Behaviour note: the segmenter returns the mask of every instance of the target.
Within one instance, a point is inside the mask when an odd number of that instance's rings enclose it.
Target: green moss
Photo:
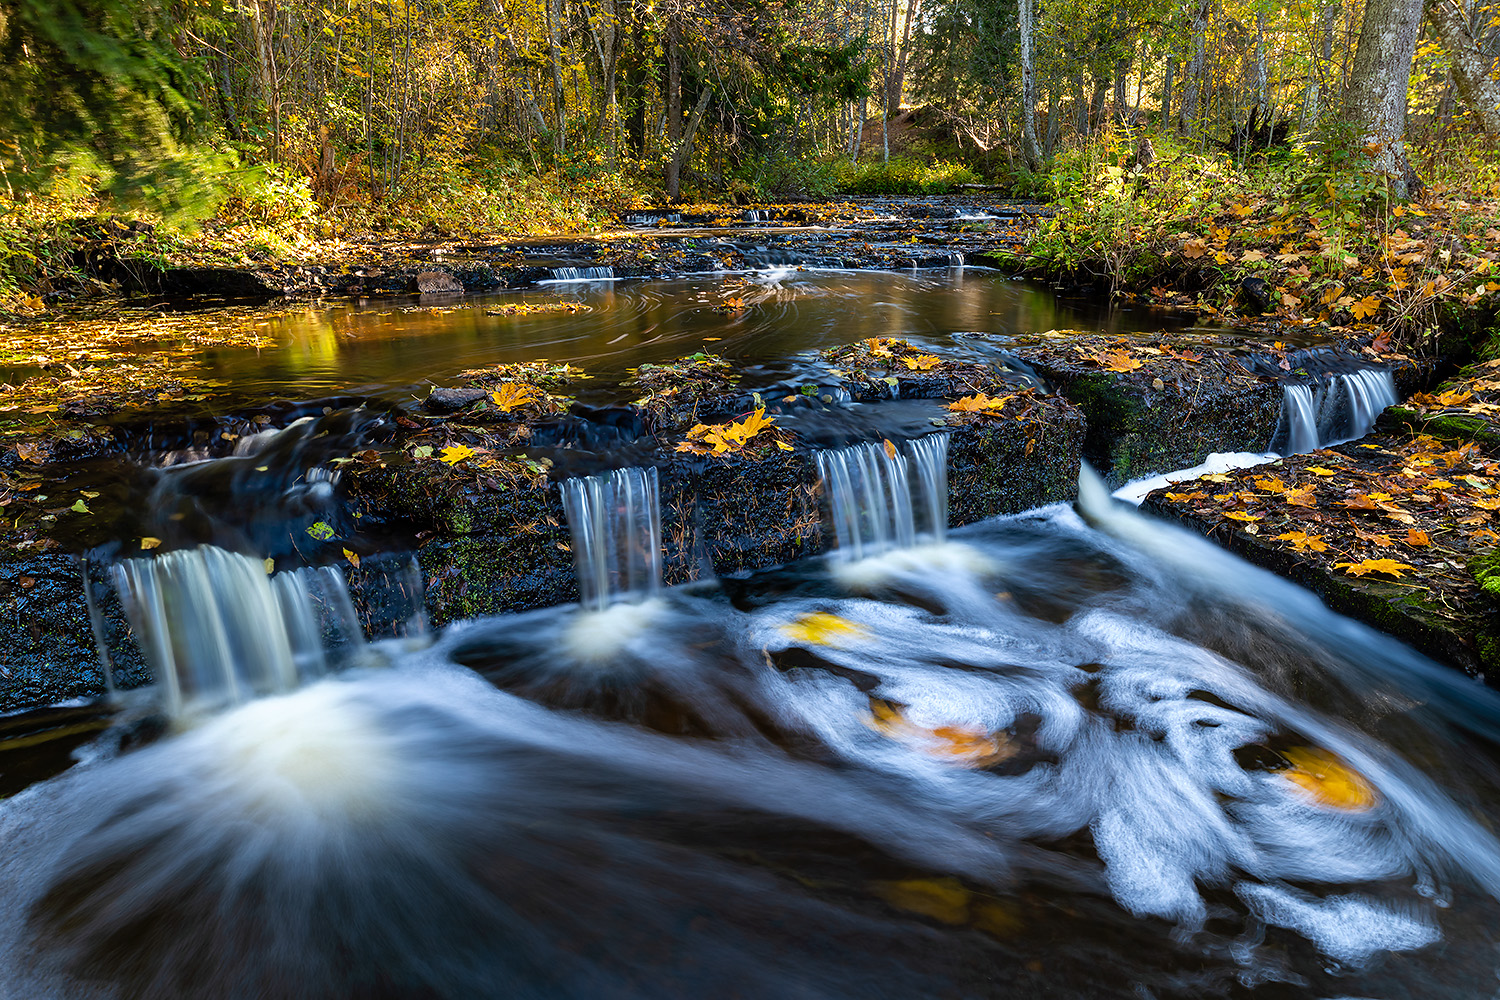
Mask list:
[[[1481,590],[1493,600],[1500,601],[1500,549],[1490,549],[1470,561],[1469,569],[1475,580],[1479,583]]]

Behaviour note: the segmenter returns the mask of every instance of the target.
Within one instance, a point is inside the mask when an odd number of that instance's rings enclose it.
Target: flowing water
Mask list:
[[[948,530],[947,434],[931,432],[932,400],[897,401],[900,444],[816,408],[785,415],[817,452],[833,552],[788,566],[665,590],[657,470],[634,466],[561,481],[581,604],[463,622],[427,636],[414,567],[393,564],[385,628],[358,622],[337,569],[280,571],[287,526],[335,517],[328,461],[380,441],[394,415],[334,398],[276,416],[276,431],[214,423],[208,444],[161,456],[118,494],[163,553],[115,562],[111,576],[159,686],[109,706],[69,706],[0,725],[6,754],[24,755],[23,724],[61,733],[0,779],[0,997],[115,998],[871,998],[1381,999],[1493,997],[1500,982],[1500,844],[1489,828],[1500,793],[1500,707],[1494,696],[1206,542],[1116,506],[1086,474],[1079,503]],[[994,273],[838,274],[789,271],[644,284],[578,269],[538,291],[436,311],[336,308],[285,321],[270,351],[207,353],[204,368],[241,381],[244,392],[410,391],[412,381],[505,361],[588,362],[597,400],[615,399],[627,367],[710,347],[773,380],[798,353],[880,334],[938,347],[958,331],[1132,328],[1138,318],[1078,309]],[[1359,370],[1289,387],[1280,449],[1362,434],[1390,391],[1389,375]],[[588,312],[489,317],[493,301],[552,302],[562,293]],[[364,629],[402,637],[365,643]]]
[[[1495,698],[1205,542],[1115,507],[1086,481],[1083,511],[1053,508],[949,532],[944,543],[889,550],[848,575],[852,552],[660,596],[600,612],[570,607],[456,624],[428,647],[378,643],[360,664],[327,676],[284,659],[251,669],[278,628],[295,650],[311,632],[301,591],[206,550],[122,568],[162,622],[175,649],[228,649],[229,665],[193,682],[200,692],[245,685],[261,697],[179,720],[155,742],[115,738],[93,744],[74,768],[0,803],[0,995],[23,997],[702,997],[901,997],[1490,997],[1496,981],[1500,849],[1486,818],[1497,798]],[[868,481],[843,499],[922,505],[925,485]],[[606,532],[632,508],[616,498],[599,518]]]

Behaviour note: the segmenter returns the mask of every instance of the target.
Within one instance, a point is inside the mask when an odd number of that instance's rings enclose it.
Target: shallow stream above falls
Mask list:
[[[1186,341],[1223,332],[1213,327],[1198,328],[1191,313],[1111,306],[1101,301],[1062,297],[1048,287],[983,268],[876,271],[803,270],[784,267],[753,272],[652,280],[626,279],[549,281],[531,289],[458,299],[392,299],[359,304],[323,304],[262,314],[250,312],[227,323],[262,338],[264,347],[193,347],[184,376],[213,383],[214,406],[261,404],[268,400],[355,393],[401,400],[427,394],[423,382],[443,382],[466,370],[540,359],[585,369],[593,378],[576,390],[588,402],[620,402],[633,396],[618,386],[632,368],[701,352],[716,353],[770,381],[786,376],[804,354],[870,337],[901,337],[926,348],[951,344],[955,332],[987,332],[1024,343],[1045,330],[1079,330],[1090,333],[1135,334],[1165,330],[1180,331]],[[0,368],[0,381],[18,384],[37,370],[16,365]],[[172,326],[191,339],[192,317],[177,314]],[[142,341],[135,346],[142,353],[165,348],[167,343]],[[212,311],[201,313],[205,327],[222,322]]]

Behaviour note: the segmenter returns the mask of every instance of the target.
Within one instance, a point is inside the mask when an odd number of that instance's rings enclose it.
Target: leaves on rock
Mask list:
[[[542,393],[534,387],[523,383],[505,383],[492,393],[490,398],[495,407],[503,412],[508,413],[521,407],[534,403],[542,397]]]
[[[676,451],[698,454],[720,455],[744,451],[748,445],[764,432],[775,432],[775,418],[765,416],[765,408],[761,407],[741,420],[717,424],[696,424],[687,433],[687,439],[677,445]],[[778,446],[788,451],[791,447],[779,439],[775,439]]]
[[[1357,563],[1347,562],[1335,563],[1335,568],[1344,570],[1347,574],[1359,577],[1378,572],[1396,578],[1401,578],[1405,573],[1415,570],[1414,566],[1388,558],[1367,559]]]
[[[322,521],[317,521],[306,529],[306,533],[315,540],[324,541],[332,539],[336,533],[334,528],[330,525]]]

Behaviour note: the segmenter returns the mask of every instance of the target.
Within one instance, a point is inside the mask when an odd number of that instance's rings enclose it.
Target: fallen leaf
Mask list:
[[[336,533],[332,526],[322,521],[317,521],[306,529],[306,533],[315,540],[324,541],[328,540],[334,537]]]
[[[443,448],[440,455],[442,462],[452,466],[475,455],[474,449],[466,445],[461,444]]]
[[[839,647],[849,642],[865,641],[871,633],[864,627],[834,614],[823,612],[815,612],[801,616],[791,623],[780,626],[781,633],[794,641],[812,644]]]
[[[999,412],[1015,394],[997,397],[991,397],[982,392],[975,395],[963,397],[949,404],[947,410],[958,412]]]
[[[1225,518],[1246,522],[1254,522],[1262,519],[1262,515],[1252,515],[1244,512],[1236,511],[1232,511],[1224,514]]]
[[[158,547],[162,544],[162,539],[148,536],[140,539],[140,548],[143,550],[152,550]]]
[[[1381,559],[1366,559],[1359,563],[1348,562],[1335,564],[1335,568],[1342,569],[1349,575],[1360,577],[1372,572],[1377,572],[1400,579],[1408,571],[1413,571],[1416,567],[1388,558]]]
[[[1431,540],[1428,534],[1424,531],[1413,528],[1409,530],[1405,540],[1406,544],[1416,547],[1431,546]]]
[[[540,397],[540,392],[532,386],[521,383],[507,383],[502,385],[490,395],[491,400],[495,406],[503,412],[510,412],[518,408],[537,401]]]
[[[1290,765],[1287,769],[1277,772],[1279,776],[1300,788],[1311,800],[1320,805],[1345,811],[1361,812],[1370,810],[1378,803],[1379,797],[1372,785],[1335,755],[1325,750],[1309,747],[1298,747],[1281,751],[1280,756]]]
[[[1282,540],[1291,542],[1295,551],[1302,552],[1310,551],[1317,552],[1327,551],[1328,546],[1322,541],[1323,535],[1310,535],[1300,531],[1294,531],[1275,536],[1277,540]]]
[[[342,551],[345,557],[356,569],[360,567],[360,555],[347,548],[343,548]]]

